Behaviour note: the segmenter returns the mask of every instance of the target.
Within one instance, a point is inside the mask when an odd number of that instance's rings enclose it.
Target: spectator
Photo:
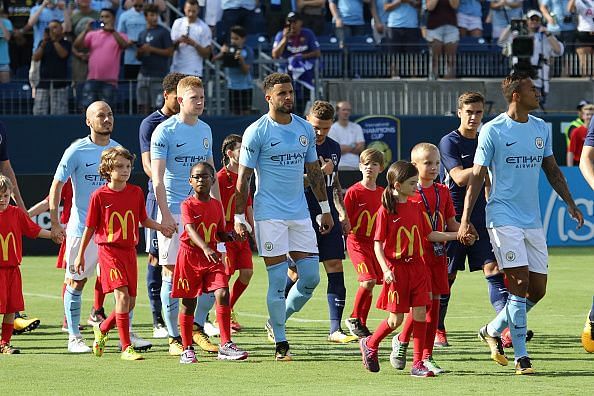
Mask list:
[[[85,108],[97,100],[103,100],[109,104],[113,104],[114,96],[114,92],[116,88],[120,69],[120,63],[119,61],[122,51],[130,45],[126,34],[115,31],[115,13],[112,9],[106,8],[100,11],[100,19],[102,26],[100,29],[92,31],[93,21],[88,22],[84,31],[78,35],[73,45],[79,49],[84,48],[88,48],[89,52],[87,81],[83,84],[82,100],[81,104]]]
[[[482,23],[482,11],[481,0],[459,0],[459,6],[457,14],[457,25],[459,29],[461,37],[469,36],[474,37],[482,37],[482,32],[483,28]]]
[[[580,73],[582,77],[590,76],[592,73],[591,61],[592,57],[594,44],[594,18],[592,17],[594,14],[594,6],[591,2],[570,0],[567,5],[567,9],[570,13],[577,12],[578,16],[578,22],[576,40],[576,52],[577,52],[580,64]]]
[[[433,78],[439,78],[439,64],[443,62],[445,56],[445,67],[444,76],[447,80],[455,78],[456,70],[456,54],[459,37],[459,31],[457,27],[456,10],[459,4],[459,0],[426,0],[426,8],[428,13],[425,39],[430,43],[430,50],[432,54],[432,74]]]
[[[72,15],[72,30],[74,37],[78,37],[86,28],[88,23],[97,20],[101,17],[99,12],[91,8],[91,0],[77,0],[77,8]],[[89,57],[87,48],[81,48],[79,49],[73,46],[72,51],[72,79],[76,86],[86,80],[88,72],[88,59]]]
[[[337,103],[336,107],[337,111],[337,121],[333,123],[328,136],[340,144],[341,153],[341,157],[339,166],[339,170],[359,170],[359,155],[365,148],[365,140],[361,126],[349,120],[352,110],[351,104],[347,101],[342,101]]]
[[[137,80],[141,62],[136,56],[136,49],[139,39],[139,34],[147,28],[147,23],[143,9],[144,0],[133,0],[133,6],[129,9],[125,11],[119,16],[117,31],[127,35],[132,44],[124,51],[124,79],[129,80]]]
[[[120,3],[120,0],[91,0],[91,8],[96,11],[100,12],[104,9],[110,9],[114,10],[115,13],[119,7]]]
[[[193,76],[202,77],[203,71],[203,60],[209,58],[211,53],[211,42],[212,38],[210,29],[207,24],[198,18],[199,8],[197,0],[186,0],[184,7],[184,11],[185,17],[179,18],[174,21],[171,31],[171,36],[175,49],[171,71]]]
[[[592,103],[586,100],[581,100],[576,108],[578,113],[578,117],[572,121],[569,125],[565,130],[566,141],[566,145],[569,146],[571,134],[576,128],[584,124],[584,118],[583,109],[585,105],[591,104]]]
[[[420,4],[420,0],[394,0],[390,2],[386,1],[383,7],[387,14],[387,41],[391,52],[395,53],[395,63],[393,64],[391,73],[393,77],[399,76],[402,72],[400,66],[408,63],[400,54],[415,53],[418,48],[417,44],[421,41],[421,35],[419,25],[418,16]]]
[[[246,30],[241,26],[237,25],[231,28],[230,35],[230,46],[223,44],[221,51],[213,60],[222,60],[227,81],[228,93],[228,100],[231,113],[237,115],[245,115],[251,112],[253,86],[252,82],[251,69],[253,63],[254,55],[252,48],[245,46],[246,37],[247,35]]]
[[[26,30],[32,28],[26,24],[30,16],[30,11],[34,5],[28,0],[9,0],[4,2],[4,10],[13,26],[13,31],[11,35],[12,39],[9,43],[9,56],[13,73],[19,78],[23,78],[30,68],[32,52],[32,34],[26,34]]]
[[[368,2],[371,0],[330,0],[329,4],[329,8],[332,15],[335,28],[335,33],[341,44],[344,43],[344,40],[352,36],[359,36],[365,34],[365,26],[363,6],[363,2]]]
[[[219,35],[217,40],[221,43],[228,43],[228,36],[231,26],[240,25],[247,29],[248,27],[252,26],[252,21],[255,15],[255,11],[257,4],[257,0],[221,0],[222,11],[222,19],[217,27]],[[273,0],[280,4],[282,0]]]
[[[540,0],[540,10],[547,24],[547,30],[558,36],[565,45],[566,52],[573,51],[573,44],[576,39],[576,25],[574,16],[568,9],[569,0]]]
[[[296,0],[296,6],[297,12],[303,17],[303,25],[304,27],[312,30],[317,37],[325,33],[326,17],[326,0]]]
[[[380,44],[384,42],[387,37],[387,31],[388,17],[389,13],[384,6],[388,1],[384,0],[374,0],[370,3],[374,6],[373,7],[376,18],[372,18],[371,23],[374,40],[376,44]]]
[[[160,99],[162,99],[162,80],[168,74],[169,68],[169,61],[174,51],[173,44],[171,40],[169,31],[159,24],[159,7],[155,4],[146,4],[144,7],[144,13],[146,20],[146,29],[139,34],[137,45],[136,55],[141,62],[140,73],[138,74],[137,93],[137,103],[140,113],[147,114],[151,108],[157,107],[162,104]]]
[[[153,4],[157,6],[158,8],[158,12],[159,14],[164,13],[167,9],[166,3],[165,0],[149,0],[145,2],[147,3],[145,4]],[[136,0],[125,0],[123,8],[126,10],[133,8]]]
[[[285,22],[285,18],[288,13],[292,11],[294,0],[263,0],[263,9],[266,21],[267,29],[267,36],[272,40],[278,31],[283,29]]]
[[[582,151],[591,120],[594,115],[594,105],[590,104],[586,104],[582,109],[584,124],[576,128],[571,135],[569,145],[567,149],[567,167],[575,166],[579,166]]]
[[[204,9],[204,16],[203,14],[204,21],[209,27],[211,29],[211,33],[215,38],[216,28],[217,24],[221,21],[223,12],[221,4],[221,0],[207,0]]]
[[[505,28],[510,24],[511,20],[523,18],[523,0],[490,0],[490,6],[492,29],[492,38],[494,42],[496,42]]]
[[[3,10],[0,10],[0,83],[6,83],[10,81],[10,68],[9,43],[13,30],[13,26],[11,22],[7,17]]]
[[[33,55],[33,60],[40,63],[40,80],[34,100],[33,111],[33,115],[60,115],[68,113],[68,88],[71,82],[67,81],[67,65],[71,50],[71,43],[64,38],[62,26],[59,21],[53,20],[49,25],[42,40]]]

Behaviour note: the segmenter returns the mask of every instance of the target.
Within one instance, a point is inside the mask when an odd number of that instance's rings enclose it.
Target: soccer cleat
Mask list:
[[[165,325],[161,323],[157,323],[153,328],[153,338],[158,339],[166,338],[168,337],[168,333],[167,329]]]
[[[504,366],[508,366],[508,360],[504,353],[502,343],[500,337],[493,337],[488,334],[486,325],[479,330],[478,335],[479,339],[486,343],[489,347],[491,352],[491,357],[494,361],[500,365]]]
[[[533,369],[529,356],[525,356],[518,359],[515,366],[515,373],[518,375],[528,375],[535,374],[535,370]]]
[[[364,367],[371,372],[379,372],[380,368],[377,353],[377,349],[373,349],[367,346],[367,342],[370,337],[366,337],[359,340],[360,350],[362,355],[362,359]]]
[[[135,351],[143,352],[148,350],[152,348],[152,343],[143,339],[135,333],[131,331],[130,332],[130,340],[133,347]]]
[[[503,348],[511,348],[513,345],[509,328],[506,328],[502,331],[501,336],[500,336]]]
[[[180,364],[191,364],[196,363],[198,362],[196,357],[195,350],[191,346],[187,348],[186,348],[180,356]]]
[[[177,336],[179,337],[169,337],[169,349],[168,351],[170,356],[177,356],[181,355],[184,351],[184,349],[182,343],[181,337]]]
[[[441,330],[437,329],[434,341],[434,347],[450,347],[450,345],[447,339],[447,334],[445,330]]]
[[[291,361],[292,357],[289,351],[290,347],[288,342],[287,341],[284,341],[276,343],[275,360],[278,361]]]
[[[130,345],[122,352],[120,356],[121,360],[131,361],[142,360],[145,358],[142,355],[136,351],[132,345]]]
[[[85,344],[84,340],[81,335],[71,335],[70,337],[69,335],[68,347],[68,351],[71,353],[89,353],[93,350]]]
[[[232,310],[231,313],[231,329],[236,332],[237,332],[241,331],[242,327],[238,321],[236,312]]]
[[[0,354],[20,354],[20,350],[14,347],[7,343],[1,343],[0,346]]]
[[[435,374],[427,367],[425,365],[422,361],[417,361],[413,366],[411,370],[411,376],[414,377],[419,377],[423,378],[430,377],[435,377]]]
[[[267,333],[268,342],[275,343],[275,339],[273,329],[269,319],[267,320],[265,324],[265,329]]]
[[[204,330],[201,326],[194,322],[193,331],[193,336],[192,336],[194,343],[200,347],[203,351],[211,353],[218,353],[218,347],[210,342],[208,335],[204,331]]]
[[[398,338],[400,334],[398,334],[393,337],[392,342],[392,351],[390,354],[390,363],[395,369],[402,370],[406,367],[406,360],[407,350],[410,343],[400,342]]]
[[[13,333],[14,335],[18,335],[23,333],[32,331],[39,327],[41,321],[37,318],[28,318],[26,314],[20,313],[14,318]]]
[[[590,313],[589,313],[584,326],[581,337],[582,347],[589,353],[594,353],[594,323],[589,320]]]
[[[204,324],[204,333],[210,337],[220,337],[220,331],[218,327],[210,321],[206,321]]]
[[[431,355],[427,359],[423,360],[423,362],[424,366],[436,375],[440,374],[445,373],[445,370],[440,367],[435,361]]]
[[[108,333],[103,333],[100,328],[99,324],[93,326],[94,338],[92,349],[93,354],[98,357],[102,356],[104,351],[105,345],[108,339]]]
[[[232,342],[230,341],[219,347],[218,355],[218,359],[223,360],[244,360],[248,358],[248,353],[238,347]]]
[[[358,340],[358,337],[353,335],[346,335],[342,329],[338,329],[338,330],[328,335],[327,340],[330,342],[337,343],[341,343],[343,344],[353,342]]]
[[[94,326],[95,324],[99,324],[106,319],[106,317],[103,306],[100,309],[96,310],[92,309],[88,319],[87,322],[89,325]]]
[[[367,337],[371,335],[371,333],[367,327],[363,324],[361,322],[359,318],[347,318],[344,322],[350,333],[354,336],[358,337],[359,339]]]

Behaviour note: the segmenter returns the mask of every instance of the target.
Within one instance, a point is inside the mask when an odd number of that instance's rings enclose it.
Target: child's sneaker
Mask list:
[[[368,346],[367,342],[370,337],[366,337],[359,340],[360,349],[362,356],[363,364],[368,371],[373,372],[379,372],[380,368],[377,353],[377,349],[373,349]]]
[[[121,354],[121,360],[132,361],[139,360],[143,360],[144,358],[141,354],[134,350],[134,349],[130,344]]]
[[[426,368],[433,372],[436,376],[440,374],[445,373],[445,370],[440,367],[435,361],[431,355],[427,359],[423,360],[423,364],[424,364]]]
[[[238,321],[236,312],[232,310],[231,313],[231,328],[232,330],[237,332],[241,331],[242,327]]]
[[[20,350],[11,346],[10,344],[6,343],[1,343],[0,346],[0,354],[20,354]]]
[[[447,333],[445,330],[441,330],[437,329],[434,341],[434,347],[450,347],[450,345],[447,338]]]
[[[194,348],[190,346],[190,347],[186,348],[180,356],[180,364],[191,364],[199,362],[197,361],[195,352]]]
[[[81,335],[71,335],[70,337],[69,335],[68,347],[68,351],[71,353],[88,353],[92,351],[85,343],[84,340]]]
[[[417,361],[413,366],[411,370],[411,376],[416,377],[433,377],[436,375],[424,365],[423,361]]]
[[[391,344],[392,346],[392,351],[390,355],[390,363],[395,369],[402,370],[406,367],[406,359],[407,351],[409,344],[408,342],[403,342],[399,341],[399,333],[393,337]]]
[[[287,341],[284,341],[276,343],[275,360],[278,361],[291,361],[292,357],[289,351],[290,347],[288,342]]]
[[[248,356],[247,352],[237,347],[237,345],[230,341],[220,346],[218,352],[218,359],[223,360],[245,360]]]

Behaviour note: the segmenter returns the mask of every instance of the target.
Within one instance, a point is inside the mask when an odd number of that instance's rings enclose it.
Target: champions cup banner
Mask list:
[[[400,120],[396,117],[384,115],[373,115],[360,118],[354,121],[362,127],[365,139],[366,148],[374,148],[384,153],[387,165],[399,159],[400,155],[399,144],[400,146]]]
[[[576,222],[569,215],[566,204],[562,200],[549,184],[543,171],[541,173],[539,183],[539,195],[540,207],[545,234],[548,246],[594,246],[594,192],[586,182],[580,172],[578,167],[560,167],[567,181],[569,188],[578,208],[580,209],[584,217],[584,225],[580,230],[576,229]]]

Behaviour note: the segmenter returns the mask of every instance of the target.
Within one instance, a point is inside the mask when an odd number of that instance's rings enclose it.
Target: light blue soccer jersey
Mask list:
[[[54,175],[54,179],[64,183],[71,177],[73,189],[73,204],[70,218],[67,225],[66,232],[67,236],[81,237],[84,230],[90,196],[97,189],[107,182],[99,175],[98,169],[102,152],[107,149],[119,145],[116,141],[112,140],[105,146],[101,146],[92,142],[90,136],[77,140],[70,145],[65,151]]]
[[[212,132],[209,125],[199,119],[195,125],[189,125],[182,122],[178,116],[173,116],[157,126],[151,138],[150,154],[153,160],[166,160],[166,167],[163,181],[166,191],[168,207],[172,214],[181,214],[180,207],[181,202],[191,194],[192,189],[188,182],[190,174],[191,167],[198,162],[205,161],[212,159]]]
[[[473,163],[488,167],[492,185],[486,208],[486,215],[487,227],[512,226],[523,228],[538,228],[542,227],[539,205],[538,186],[543,157],[553,156],[552,147],[552,139],[549,129],[543,120],[530,115],[527,123],[520,123],[511,119],[506,113],[502,113],[494,119],[483,126],[478,139],[478,146]]]
[[[317,161],[314,129],[307,121],[293,114],[291,124],[283,125],[272,120],[268,115],[264,115],[246,129],[243,136],[239,164],[255,169],[256,179],[256,190],[254,198],[254,220],[296,220],[309,218],[309,213],[304,193],[303,178],[304,164]]]

